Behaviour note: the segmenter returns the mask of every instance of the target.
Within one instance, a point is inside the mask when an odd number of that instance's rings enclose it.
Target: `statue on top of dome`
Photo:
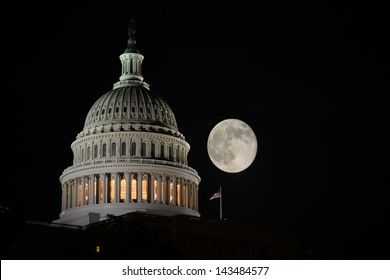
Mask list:
[[[129,38],[128,41],[128,45],[125,51],[125,53],[139,53],[138,49],[136,47],[135,30],[135,21],[132,19],[131,18],[128,30],[128,34]]]

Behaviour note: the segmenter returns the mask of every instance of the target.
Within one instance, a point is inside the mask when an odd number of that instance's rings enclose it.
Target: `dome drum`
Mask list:
[[[122,65],[122,75],[112,89],[98,98],[89,111],[82,130],[71,145],[73,153],[73,165],[65,169],[60,177],[62,192],[62,203],[60,217],[52,223],[84,225],[100,220],[108,219],[113,215],[120,215],[136,211],[141,211],[163,216],[181,215],[200,216],[198,210],[198,193],[200,178],[196,170],[188,166],[188,154],[191,146],[185,141],[184,135],[179,132],[175,116],[169,105],[158,95],[151,91],[148,84],[144,82],[141,74],[143,57],[135,47],[134,31],[130,25],[128,47],[120,57]]]

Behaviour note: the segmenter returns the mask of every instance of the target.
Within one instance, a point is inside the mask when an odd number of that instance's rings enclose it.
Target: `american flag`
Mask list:
[[[210,198],[210,200],[216,199],[221,197],[221,193],[219,192],[217,192],[213,194]]]

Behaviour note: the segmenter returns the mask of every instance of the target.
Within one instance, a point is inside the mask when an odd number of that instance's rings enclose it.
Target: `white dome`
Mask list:
[[[148,85],[142,80],[141,67],[143,57],[135,47],[134,30],[130,25],[128,47],[120,57],[122,64],[122,75],[112,90],[101,96],[93,105],[87,115],[83,129],[71,145],[74,156],[73,165],[65,169],[60,177],[62,189],[62,211],[59,219],[52,222],[75,225],[84,225],[109,218],[113,215],[120,215],[136,211],[141,211],[163,216],[182,215],[198,216],[198,189],[200,178],[195,170],[188,166],[187,158],[190,147],[178,129],[175,117],[169,105],[159,96],[151,92]]]

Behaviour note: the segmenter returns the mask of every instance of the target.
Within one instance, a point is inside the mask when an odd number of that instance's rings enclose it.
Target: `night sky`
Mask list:
[[[386,226],[390,220],[387,213],[389,201],[388,128],[388,88],[389,60],[386,23],[380,8],[315,6],[270,6],[249,7],[225,11],[211,10],[141,8],[130,4],[101,4],[65,6],[28,5],[17,3],[3,5],[1,21],[2,112],[3,169],[1,203],[12,205],[26,219],[51,221],[57,219],[61,209],[61,194],[59,178],[63,170],[72,164],[73,155],[70,146],[82,130],[87,113],[97,99],[110,90],[121,74],[120,56],[127,47],[127,29],[131,18],[135,20],[137,45],[144,58],[142,75],[153,91],[162,97],[172,108],[180,131],[191,146],[188,162],[200,174],[199,206],[201,217],[219,220],[219,201],[208,199],[222,184],[224,216],[229,221],[256,224],[296,234],[302,240],[303,248],[330,258],[359,258],[366,259],[389,258],[390,250]],[[245,121],[255,132],[258,142],[258,153],[252,165],[242,172],[233,174],[223,172],[213,165],[207,154],[207,139],[210,131],[217,123],[229,117]]]

